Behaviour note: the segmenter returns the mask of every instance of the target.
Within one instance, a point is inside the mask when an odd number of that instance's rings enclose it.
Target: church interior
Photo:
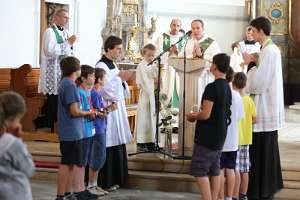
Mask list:
[[[0,23],[2,27],[0,34],[0,92],[15,91],[24,98],[27,110],[21,121],[23,132],[21,137],[32,156],[36,168],[34,176],[30,178],[33,200],[46,200],[55,199],[57,176],[61,157],[57,124],[52,128],[48,127],[45,119],[48,112],[45,107],[47,96],[39,91],[40,68],[42,57],[43,35],[47,28],[51,26],[56,11],[60,9],[67,10],[69,18],[65,27],[71,35],[75,35],[74,56],[79,59],[81,64],[94,66],[105,53],[104,44],[107,38],[112,35],[122,38],[122,48],[121,58],[115,61],[121,70],[130,72],[130,76],[127,80],[130,96],[125,101],[131,135],[136,140],[137,115],[140,91],[136,79],[136,69],[141,60],[141,49],[148,43],[156,44],[159,37],[170,28],[171,19],[180,19],[182,24],[181,28],[185,35],[191,28],[191,22],[195,19],[200,19],[204,21],[204,31],[218,42],[221,51],[231,56],[232,52],[231,46],[235,42],[242,41],[245,36],[245,31],[251,20],[263,15],[270,20],[272,27],[270,37],[280,50],[282,58],[282,70],[283,80],[285,123],[283,128],[278,130],[278,139],[281,161],[283,181],[283,187],[273,198],[277,200],[293,200],[300,199],[300,163],[298,154],[300,147],[300,15],[300,0],[221,0],[217,1],[201,0],[53,0],[2,0],[0,10]],[[194,177],[189,174],[191,162],[191,149],[186,150],[193,142],[193,134],[188,134],[196,128],[188,124],[183,128],[181,118],[176,126],[170,130],[163,125],[159,127],[157,142],[161,148],[158,152],[134,154],[139,151],[135,140],[126,145],[128,155],[128,181],[123,188],[98,199],[171,199],[199,199],[199,191]],[[180,107],[179,114],[184,109],[194,109],[192,103],[187,106]],[[176,152],[183,157],[177,158],[172,156]],[[187,99],[191,98],[188,92]],[[187,133],[182,136],[182,131]]]

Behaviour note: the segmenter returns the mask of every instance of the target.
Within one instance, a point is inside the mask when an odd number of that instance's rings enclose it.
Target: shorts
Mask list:
[[[231,151],[229,152],[222,152],[220,162],[221,169],[231,169],[235,170],[236,164],[237,155],[237,151]]]
[[[217,176],[221,175],[220,174],[220,164],[221,150],[211,150],[201,145],[199,145],[195,143],[194,146],[191,164],[190,174],[195,177]]]
[[[60,141],[61,162],[61,164],[66,165],[75,165],[80,166],[82,155],[82,140],[77,140],[75,141]]]
[[[82,167],[86,167],[88,164],[90,151],[91,149],[91,147],[93,136],[92,137],[84,138],[82,140],[81,150],[82,152],[82,156],[80,161],[81,161],[79,166]]]
[[[93,169],[95,171],[99,171],[103,166],[105,162],[106,158],[106,134],[104,133],[100,133],[102,134],[98,134],[94,135],[91,143],[91,147],[89,159],[89,167]]]
[[[236,166],[236,171],[239,171],[243,173],[248,173],[251,165],[250,161],[249,152],[249,145],[239,145],[239,148],[237,153]]]

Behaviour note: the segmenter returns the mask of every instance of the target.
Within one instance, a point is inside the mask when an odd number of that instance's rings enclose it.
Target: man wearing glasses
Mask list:
[[[76,36],[74,35],[70,36],[65,27],[69,19],[68,11],[64,9],[60,9],[56,11],[53,17],[53,24],[48,28],[46,30],[43,37],[42,44],[41,58],[39,87],[38,88],[39,92],[47,95],[47,101],[46,106],[47,112],[47,125],[51,128],[51,132],[54,132],[54,124],[57,120],[57,90],[59,82],[61,78],[60,63],[61,59],[67,56],[73,55],[73,45],[76,40]]]

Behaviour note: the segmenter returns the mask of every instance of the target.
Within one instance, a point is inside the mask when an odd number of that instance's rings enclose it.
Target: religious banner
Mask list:
[[[261,0],[260,3],[260,15],[265,16],[269,18],[272,24],[272,30],[271,35],[286,35],[288,34],[289,14],[289,0]]]

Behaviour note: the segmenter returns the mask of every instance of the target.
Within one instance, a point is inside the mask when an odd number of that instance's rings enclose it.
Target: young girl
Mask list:
[[[32,200],[32,196],[31,191],[30,184],[28,179],[33,176],[35,168],[33,163],[32,158],[22,140],[18,138],[22,131],[20,121],[23,116],[25,112],[25,103],[23,98],[18,94],[14,92],[4,92],[0,94],[0,186],[0,199],[3,200]]]
[[[136,82],[140,90],[139,97],[137,116],[136,137],[139,150],[146,150],[150,149],[154,147],[155,133],[156,128],[155,115],[155,101],[154,88],[155,90],[154,84],[157,74],[158,70],[156,66],[152,65],[148,66],[148,63],[152,61],[155,55],[156,50],[155,46],[151,44],[147,44],[142,51],[143,59],[137,68],[136,73]]]

